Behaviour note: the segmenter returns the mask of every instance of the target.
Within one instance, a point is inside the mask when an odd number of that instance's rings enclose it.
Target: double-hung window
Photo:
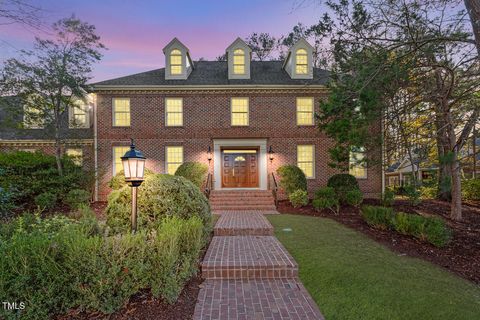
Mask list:
[[[130,110],[130,99],[128,98],[114,98],[113,101],[113,126],[120,127],[126,127],[130,126],[131,121]]]
[[[166,98],[165,101],[165,110],[166,122],[166,126],[182,126],[183,124],[183,99],[181,98]]]
[[[166,172],[169,174],[174,175],[179,166],[183,163],[183,146],[167,146],[166,149]]]
[[[297,125],[302,126],[309,126],[314,124],[314,99],[312,98],[297,98],[297,103],[296,101],[297,107]]]
[[[297,165],[305,174],[306,178],[313,179],[315,176],[315,145],[297,145]]]
[[[173,75],[181,75],[183,71],[182,64],[182,55],[181,51],[177,49],[173,49],[170,53],[170,73]]]
[[[296,52],[296,73],[300,75],[303,75],[308,74],[308,60],[307,51],[304,49],[298,49]]]
[[[245,51],[242,49],[235,49],[233,55],[233,73],[241,75],[245,74]]]
[[[231,101],[231,125],[234,126],[248,126],[249,124],[249,102],[248,98],[232,98]]]
[[[355,177],[360,179],[368,177],[367,176],[367,171],[364,159],[365,157],[365,149],[362,147],[352,147],[350,152],[349,167],[349,173]]]

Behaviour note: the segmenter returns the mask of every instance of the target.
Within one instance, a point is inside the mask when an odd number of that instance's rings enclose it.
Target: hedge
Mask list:
[[[44,319],[54,317],[54,314],[67,312],[70,308],[111,313],[122,307],[131,296],[143,289],[150,289],[155,298],[161,298],[170,303],[177,299],[186,281],[196,273],[200,252],[205,242],[202,222],[197,216],[186,219],[171,217],[162,219],[155,232],[140,231],[136,234],[126,233],[106,236],[91,213],[78,221],[57,217],[43,220],[31,215],[19,218],[8,225],[0,228],[0,301],[22,301],[26,303],[25,309],[14,312],[0,308],[0,318],[11,319]]]
[[[277,173],[279,177],[279,185],[285,192],[288,196],[294,192],[298,190],[302,190],[307,191],[307,182],[306,177],[303,171],[298,167],[294,165],[285,165],[277,168]]]

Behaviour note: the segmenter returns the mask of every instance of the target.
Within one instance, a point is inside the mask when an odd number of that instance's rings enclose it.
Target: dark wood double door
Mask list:
[[[254,149],[242,150],[243,149],[228,150],[222,150],[222,187],[227,188],[253,188],[258,187],[258,151]]]

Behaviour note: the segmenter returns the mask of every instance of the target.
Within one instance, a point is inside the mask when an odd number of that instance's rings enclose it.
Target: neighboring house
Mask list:
[[[38,151],[42,151],[48,154],[55,154],[55,148],[54,133],[50,125],[44,123],[37,118],[31,116],[34,110],[27,110],[19,97],[2,97],[0,101],[0,151],[19,150],[33,152]],[[65,141],[63,148],[63,152],[74,157],[76,162],[88,168],[94,168],[93,135],[93,118],[92,105],[82,102],[78,102],[77,107],[73,107],[64,114],[61,135]]]
[[[413,181],[413,175],[416,174],[419,183],[434,178],[435,175],[438,169],[437,165],[428,164],[424,161],[422,161],[418,158],[414,160],[413,167],[413,174],[412,171],[412,167],[410,159],[407,157],[403,160],[395,163],[391,165],[386,169],[385,174],[386,186],[393,187],[403,186],[408,185]]]
[[[281,165],[296,164],[306,173],[310,195],[319,187],[325,186],[329,177],[338,172],[330,167],[328,149],[334,144],[316,126],[314,114],[319,111],[319,101],[327,96],[326,85],[329,72],[313,67],[312,59],[313,48],[306,40],[300,39],[290,50],[285,61],[251,61],[251,50],[245,42],[239,38],[226,49],[228,61],[192,61],[188,48],[175,37],[164,49],[166,67],[93,84],[95,117],[96,155],[99,170],[104,170],[98,189],[98,200],[105,200],[109,190],[107,183],[110,178],[122,169],[120,157],[128,150],[131,137],[147,158],[146,166],[156,172],[173,174],[184,161],[198,161],[209,165],[209,172],[213,175],[214,189],[269,189],[271,175]],[[367,197],[378,196],[382,189],[382,173],[380,167],[368,168],[353,162],[351,172],[357,177],[361,188]],[[359,149],[351,159],[361,159],[363,150]],[[209,162],[209,150],[213,153]]]

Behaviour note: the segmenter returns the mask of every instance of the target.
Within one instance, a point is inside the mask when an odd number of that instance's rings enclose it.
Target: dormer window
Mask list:
[[[228,73],[228,79],[250,79],[250,67],[251,49],[241,38],[237,38],[226,50],[227,55]]]
[[[234,49],[233,62],[233,73],[237,75],[244,75],[245,73],[245,51],[242,49],[236,49],[235,51]]]
[[[187,80],[194,66],[192,62],[190,57],[188,48],[175,37],[172,41],[163,48],[163,51],[165,55],[165,80]]]
[[[308,58],[307,51],[304,49],[297,49],[296,52],[296,73],[300,75],[303,75],[308,74]]]
[[[304,38],[300,38],[290,49],[284,62],[283,67],[292,79],[313,79],[313,48]]]
[[[181,75],[183,70],[182,69],[182,54],[180,50],[176,49],[175,49],[171,51],[170,56],[170,73],[173,75]]]

